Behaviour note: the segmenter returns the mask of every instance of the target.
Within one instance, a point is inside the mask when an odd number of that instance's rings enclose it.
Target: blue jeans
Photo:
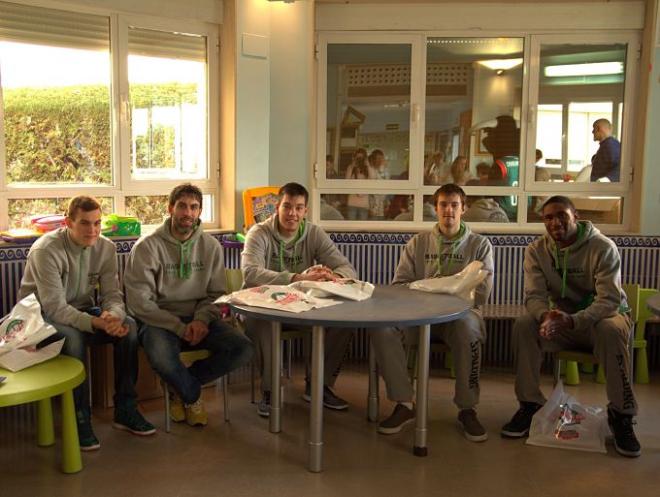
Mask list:
[[[252,342],[242,333],[217,319],[209,324],[209,334],[195,347],[168,330],[142,323],[139,330],[139,338],[152,367],[156,372],[182,399],[184,403],[191,404],[199,399],[202,385],[214,380],[249,362],[253,354]],[[211,355],[207,358],[196,361],[187,369],[178,356],[181,352],[200,349],[210,350]],[[185,322],[191,322],[191,318],[181,319]]]
[[[39,344],[40,347],[59,340],[65,338],[62,354],[73,357],[86,364],[86,352],[88,346],[113,343],[114,381],[115,392],[113,399],[116,408],[135,409],[137,396],[135,389],[138,373],[138,345],[137,326],[133,318],[127,316],[123,323],[129,327],[129,333],[123,337],[110,336],[101,330],[95,330],[92,334],[67,325],[53,322],[44,316],[44,320],[56,328],[57,333],[46,339]],[[89,397],[89,386],[87,380],[73,390],[76,411],[90,412]],[[92,308],[84,311],[97,317],[101,312],[99,308]]]

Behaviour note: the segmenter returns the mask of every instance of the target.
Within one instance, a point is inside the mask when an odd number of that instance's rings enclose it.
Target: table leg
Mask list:
[[[417,402],[416,410],[415,441],[413,451],[414,455],[423,457],[428,455],[427,442],[427,430],[428,396],[429,364],[430,340],[430,325],[423,325],[419,327],[418,361],[416,402]]]
[[[76,417],[72,390],[68,390],[62,394],[61,398],[62,420],[62,469],[64,473],[75,473],[82,470],[82,462],[76,421]]]
[[[53,418],[51,398],[38,400],[37,421],[37,445],[44,447],[53,445],[55,441],[53,422]]]
[[[378,419],[379,407],[379,379],[375,352],[372,344],[370,340],[369,351],[369,362],[368,407],[368,420],[375,423]]]
[[[271,391],[270,426],[270,432],[278,434],[281,430],[281,391],[280,387],[281,381],[281,323],[273,321],[271,324],[271,336],[272,340],[271,355]]]
[[[310,425],[309,450],[309,464],[308,469],[312,472],[322,472],[322,457],[323,443],[322,439],[323,405],[324,337],[324,328],[321,326],[313,326],[312,331],[312,361],[311,384],[311,402]]]

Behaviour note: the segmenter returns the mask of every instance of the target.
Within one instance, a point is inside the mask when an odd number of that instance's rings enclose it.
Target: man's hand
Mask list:
[[[209,329],[207,324],[202,321],[194,320],[187,324],[183,335],[183,339],[187,341],[190,345],[194,346],[198,344],[208,335]]]
[[[128,325],[124,325],[120,319],[107,311],[103,311],[99,317],[92,317],[92,326],[103,331],[111,336],[120,337],[126,336],[129,330]]]
[[[550,340],[562,329],[573,329],[573,319],[569,314],[563,311],[555,309],[546,313],[539,329],[539,335],[543,338]]]
[[[336,275],[331,269],[325,266],[319,265],[310,268],[303,273],[299,274],[295,274],[291,281],[304,281],[302,280],[311,281],[336,281],[340,276]]]

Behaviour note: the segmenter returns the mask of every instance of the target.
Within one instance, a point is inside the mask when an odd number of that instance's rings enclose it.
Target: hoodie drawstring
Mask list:
[[[466,228],[465,224],[461,221],[459,230],[451,243],[451,251],[449,256],[447,259],[447,265],[445,274],[449,274],[453,263],[454,256],[459,244],[463,237],[465,233]],[[441,264],[441,259],[443,243],[443,239],[440,235],[437,240],[438,250],[437,265],[440,276],[443,276],[443,272]]]
[[[293,272],[296,273],[297,271],[297,264],[296,255],[297,243],[303,235],[305,230],[305,220],[303,219],[300,224],[298,230],[297,234],[293,242]],[[280,240],[279,243],[279,260],[280,272],[285,271],[284,259],[284,255],[285,245],[284,241]]]

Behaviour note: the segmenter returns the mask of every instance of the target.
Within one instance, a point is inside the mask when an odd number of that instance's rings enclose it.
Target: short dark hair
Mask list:
[[[101,206],[99,202],[93,197],[81,195],[72,198],[69,202],[66,213],[66,216],[74,221],[78,210],[82,210],[84,212],[89,212],[97,210],[101,210]]]
[[[572,201],[568,197],[557,195],[549,198],[543,203],[542,210],[543,211],[547,205],[555,203],[562,205],[570,209],[575,214],[577,211]]]
[[[464,191],[460,186],[453,183],[447,183],[438,188],[433,195],[433,201],[434,207],[437,207],[438,197],[441,195],[449,196],[447,195],[456,195],[460,196],[462,205],[465,205],[466,199],[467,197]]]
[[[305,200],[305,205],[309,204],[308,203],[309,197],[309,193],[306,188],[302,184],[291,182],[286,184],[281,187],[278,193],[279,200],[281,200],[284,195],[288,195],[292,197],[299,196],[303,196]]]
[[[202,208],[203,198],[202,191],[196,186],[190,183],[185,183],[177,186],[170,192],[168,202],[170,207],[173,207],[176,203],[181,197],[190,196],[195,198],[199,202],[200,208]]]

